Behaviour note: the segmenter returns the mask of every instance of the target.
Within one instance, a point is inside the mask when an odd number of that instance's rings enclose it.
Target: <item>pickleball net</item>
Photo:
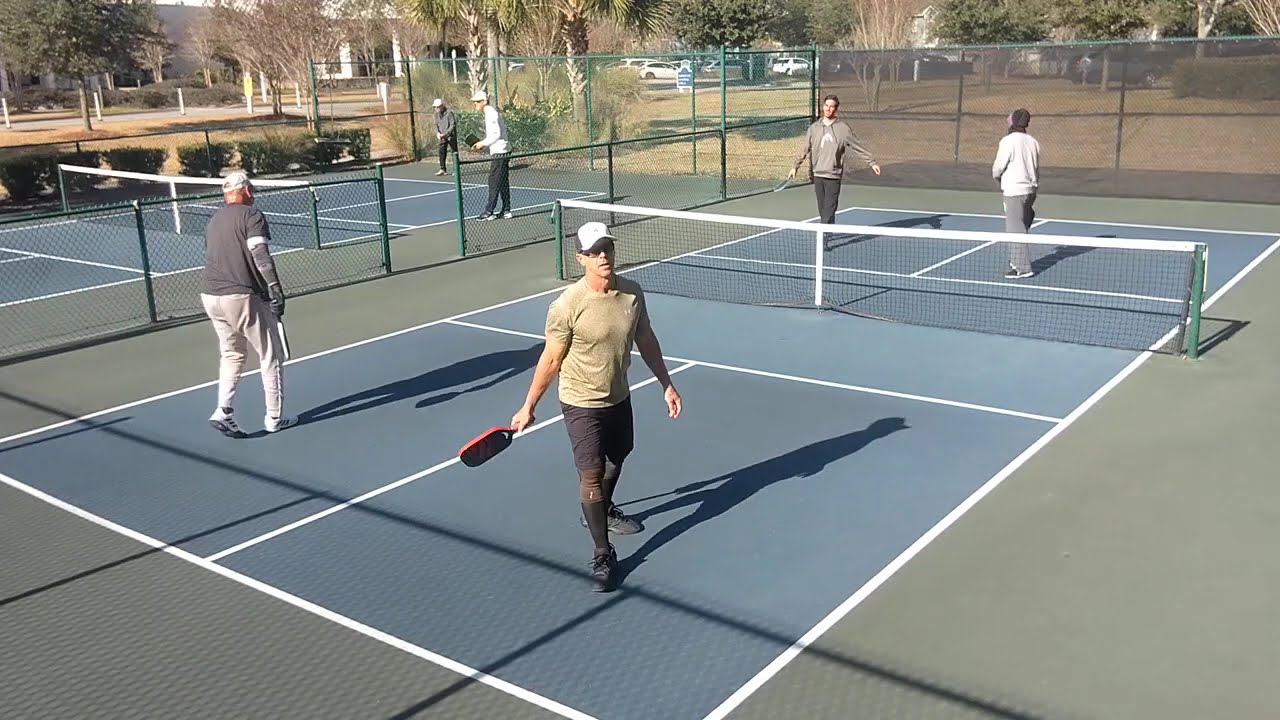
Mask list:
[[[560,200],[555,213],[562,280],[581,278],[575,232],[587,221],[605,222],[617,238],[615,264],[619,271],[640,282],[647,292],[740,304],[818,308],[892,322],[1122,349],[1196,356],[1208,248],[1202,243],[1150,240],[946,230],[933,227],[834,225],[568,200]],[[1024,243],[1035,274],[1023,279],[1006,279],[1013,244]]]
[[[274,246],[319,250],[336,244],[379,239],[386,221],[374,183],[333,180],[319,182],[254,178],[255,204],[267,218]],[[60,164],[58,170],[64,211],[137,201],[145,204],[143,215],[146,231],[203,237],[210,218],[224,205],[221,194],[223,178],[153,174]],[[119,218],[122,223],[133,223],[132,213]],[[103,216],[104,222],[114,216]]]

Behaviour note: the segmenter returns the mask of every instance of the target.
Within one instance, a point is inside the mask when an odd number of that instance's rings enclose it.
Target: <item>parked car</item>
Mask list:
[[[772,72],[779,74],[784,74],[790,76],[805,74],[810,73],[810,62],[806,59],[795,57],[782,57],[775,60],[772,66]]]
[[[676,80],[679,68],[678,63],[663,61],[646,61],[637,66],[633,66],[642,79],[650,80],[655,79],[667,79]]]

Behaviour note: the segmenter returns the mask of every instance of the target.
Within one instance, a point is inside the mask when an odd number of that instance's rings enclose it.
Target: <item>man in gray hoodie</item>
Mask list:
[[[836,118],[840,100],[834,95],[828,95],[824,99],[821,118],[809,127],[800,152],[788,177],[793,179],[806,158],[812,158],[812,177],[817,199],[820,221],[825,224],[834,224],[844,170],[845,150],[851,150],[879,176],[881,168],[868,150],[862,146],[847,123]]]
[[[447,171],[446,162],[449,150],[456,152],[458,148],[457,139],[456,119],[452,109],[445,105],[442,99],[438,98],[433,101],[435,125],[439,146],[439,169],[436,175],[445,175]]]

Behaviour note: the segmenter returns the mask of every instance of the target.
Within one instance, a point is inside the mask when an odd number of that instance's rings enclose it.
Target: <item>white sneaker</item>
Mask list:
[[[242,438],[246,436],[235,421],[232,414],[224,412],[222,408],[218,408],[209,418],[209,422],[212,427],[228,437],[237,438]]]
[[[274,433],[297,424],[297,417],[286,415],[279,418],[273,418],[269,415],[264,417],[264,427],[268,433]]]

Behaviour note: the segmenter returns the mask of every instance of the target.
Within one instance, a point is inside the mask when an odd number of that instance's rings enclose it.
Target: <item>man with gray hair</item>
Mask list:
[[[233,402],[246,355],[246,344],[252,345],[258,356],[266,408],[264,427],[267,432],[275,432],[296,424],[296,418],[283,414],[282,371],[285,351],[280,324],[284,312],[285,296],[269,249],[270,231],[264,214],[254,206],[254,186],[244,172],[236,171],[225,177],[222,188],[225,204],[210,218],[206,228],[206,256],[203,273],[204,287],[200,298],[219,340],[220,356],[217,407],[208,422],[227,437],[241,438],[245,436],[234,418]]]
[[[446,162],[449,150],[457,152],[458,148],[456,118],[452,109],[447,106],[441,98],[436,98],[433,102],[435,125],[439,146],[439,169],[435,175],[439,176],[447,174]]]

